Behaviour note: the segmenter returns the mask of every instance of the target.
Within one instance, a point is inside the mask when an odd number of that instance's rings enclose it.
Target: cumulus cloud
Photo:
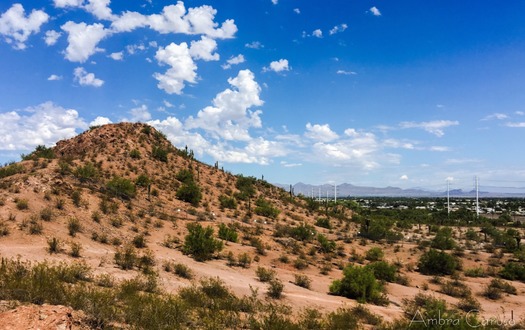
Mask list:
[[[140,106],[132,109],[128,112],[132,115],[131,120],[133,122],[146,122],[150,120],[152,116],[148,110],[148,108],[145,104]]]
[[[216,61],[220,59],[219,53],[215,53],[217,46],[217,42],[213,39],[209,38],[205,36],[202,36],[200,41],[192,41],[190,46],[189,53],[193,59],[201,59],[205,61]]]
[[[237,65],[245,62],[245,59],[243,55],[242,54],[238,54],[240,55],[230,57],[230,59],[228,59],[226,63],[221,66],[224,69],[229,69],[233,66],[231,65]]]
[[[513,128],[525,128],[525,122],[507,122],[505,125],[505,126]]]
[[[65,51],[65,58],[72,62],[78,62],[83,63],[92,55],[103,50],[97,47],[99,42],[109,35],[109,31],[100,23],[89,25],[83,22],[79,23],[69,21],[61,26],[62,30],[68,33],[68,45]]]
[[[370,12],[375,16],[380,16],[382,15],[378,8],[374,6],[370,8]]]
[[[296,14],[300,14],[301,12],[299,8],[294,8],[294,10],[293,10]]]
[[[110,54],[109,57],[113,59],[114,60],[119,61],[123,60],[123,53],[122,51],[120,52],[115,52]]]
[[[113,123],[112,122],[109,118],[101,116],[97,116],[96,118],[89,123],[89,126],[99,126],[109,124]]]
[[[322,38],[323,35],[322,30],[318,29],[317,29],[312,32],[312,36],[319,38]]]
[[[112,14],[112,10],[109,8],[110,0],[89,0],[87,4],[85,4],[84,8],[89,12],[99,19],[104,20],[112,20],[116,17]]]
[[[87,126],[83,119],[79,118],[78,112],[73,109],[65,109],[51,102],[46,102],[34,107],[29,107],[23,110],[19,110],[2,113],[0,113],[0,140],[0,150],[29,150],[38,145],[51,145],[59,140],[72,137],[77,134],[77,129],[85,129]]]
[[[160,14],[145,15],[135,12],[125,12],[113,21],[111,27],[112,31],[119,32],[129,32],[137,28],[144,27],[148,27],[162,34],[171,33],[196,34],[206,35],[211,38],[226,39],[233,38],[238,29],[233,19],[228,19],[220,25],[214,21],[217,10],[210,6],[206,5],[198,7],[186,9],[182,1],[178,1],[176,5],[165,6]]]
[[[197,67],[192,58],[187,43],[184,42],[179,45],[172,43],[164,48],[160,47],[157,51],[155,57],[160,64],[166,64],[171,67],[163,74],[155,73],[154,76],[159,82],[157,86],[169,94],[181,94],[186,82],[195,84],[197,75],[196,73]]]
[[[50,31],[46,31],[45,38],[44,36],[45,43],[49,46],[56,44],[56,43],[62,34],[63,33],[52,30],[48,30]]]
[[[306,128],[305,136],[311,139],[316,141],[327,142],[332,141],[338,138],[338,136],[335,132],[330,129],[329,124],[320,125],[318,124],[312,125],[311,123],[307,123]]]
[[[272,61],[269,66],[270,67],[264,67],[263,70],[264,72],[269,71],[273,71],[279,73],[279,72],[288,71],[290,70],[289,65],[289,63],[287,59],[281,59],[277,61]]]
[[[251,127],[261,127],[262,125],[259,115],[262,114],[260,110],[252,111],[249,109],[256,106],[260,106],[264,103],[259,97],[261,89],[250,70],[240,70],[236,78],[229,78],[228,83],[233,87],[225,90],[217,95],[212,102],[213,106],[209,106],[199,111],[196,117],[189,117],[186,122],[187,128],[200,128],[205,130],[213,136],[228,140],[249,141],[250,137],[248,130]]]
[[[64,77],[60,76],[56,75],[57,74],[53,74],[49,76],[47,80],[50,81],[57,81],[62,79]]]
[[[78,67],[74,69],[74,81],[78,82],[81,86],[86,86],[101,87],[104,83],[104,81],[95,77],[96,76],[92,73],[88,73],[83,67]]]
[[[58,8],[77,7],[81,7],[84,1],[85,0],[54,0],[54,6]]]
[[[245,46],[247,48],[255,49],[259,49],[264,48],[264,46],[261,42],[257,41],[254,41],[250,43],[246,43]]]
[[[277,5],[278,4],[278,0],[271,0],[272,4]]]
[[[329,32],[330,35],[335,35],[333,34],[344,32],[348,27],[348,25],[344,23],[333,27]]]
[[[437,121],[423,122],[404,122],[400,123],[400,127],[404,129],[411,128],[418,128],[423,129],[426,131],[439,137],[442,137],[444,134],[444,129],[451,126],[455,126],[459,125],[459,121],[441,120],[435,120]]]
[[[9,9],[0,16],[0,35],[2,35],[7,43],[12,44],[15,49],[21,50],[26,48],[26,42],[31,34],[35,34],[39,32],[41,26],[49,20],[49,15],[41,10],[33,10],[30,14],[26,16],[24,8],[21,4],[15,3]]]

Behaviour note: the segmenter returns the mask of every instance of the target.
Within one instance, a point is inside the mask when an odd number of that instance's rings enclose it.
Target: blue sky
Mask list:
[[[18,160],[20,153],[31,151],[37,144],[53,145],[56,141],[73,136],[92,125],[124,121],[145,121],[162,130],[176,146],[193,148],[198,158],[212,165],[216,160],[230,172],[258,176],[276,183],[351,183],[359,185],[413,187],[444,189],[447,178],[453,187],[472,187],[474,176],[479,176],[482,186],[525,186],[525,156],[522,145],[525,135],[525,3],[521,1],[480,1],[324,1],[278,0],[170,1],[50,0],[46,1],[1,1],[0,6],[0,161]]]

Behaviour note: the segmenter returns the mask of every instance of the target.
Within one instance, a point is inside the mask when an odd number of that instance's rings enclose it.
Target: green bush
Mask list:
[[[129,199],[135,197],[136,189],[135,185],[133,184],[131,180],[117,176],[114,176],[106,185],[107,190],[111,195],[125,199]]]
[[[255,189],[254,185],[256,181],[256,178],[252,177],[245,177],[241,175],[237,175],[236,187],[239,191],[239,193],[235,195],[240,199],[242,200],[246,200],[255,196]]]
[[[135,149],[131,150],[129,154],[131,158],[135,159],[139,159],[141,158],[141,154],[139,150],[138,149]]]
[[[327,218],[318,218],[315,223],[316,226],[321,227],[328,229],[332,229],[331,228],[330,220]]]
[[[220,207],[222,208],[229,209],[236,209],[237,207],[237,202],[235,198],[233,197],[229,197],[225,195],[220,195],[222,196],[219,196]]]
[[[55,158],[55,155],[53,150],[54,149],[45,147],[45,145],[38,145],[33,152],[28,155],[23,155],[20,157],[24,160],[36,160],[40,158],[51,159]]]
[[[260,266],[256,269],[256,275],[261,282],[268,282],[275,278],[276,272],[272,269],[270,269]]]
[[[282,295],[282,292],[284,288],[284,284],[278,279],[275,278],[271,280],[270,279],[267,294],[270,298],[276,299],[280,299]]]
[[[367,268],[371,269],[376,279],[387,282],[395,282],[397,278],[397,267],[384,261],[376,261],[364,266]]]
[[[310,289],[311,284],[311,280],[307,275],[301,274],[295,274],[294,277],[294,284],[301,287],[308,289]]]
[[[23,166],[19,164],[9,164],[9,165],[1,167],[0,168],[0,179],[20,173],[22,173],[24,170],[24,166]]]
[[[525,264],[523,263],[511,262],[505,264],[504,268],[500,271],[500,276],[506,279],[511,280],[518,280],[524,282],[525,282]]]
[[[88,162],[84,166],[80,166],[75,169],[74,174],[81,182],[85,182],[86,181],[91,180],[97,177],[98,173],[97,169],[92,163]]]
[[[199,203],[202,198],[202,193],[200,188],[195,182],[191,181],[190,183],[184,184],[180,186],[176,193],[177,198],[185,202],[187,202],[191,204],[195,207],[199,205]]]
[[[135,181],[135,185],[138,186],[143,187],[147,187],[151,182],[150,178],[148,176],[144,174],[140,174]]]
[[[334,251],[336,246],[336,245],[335,241],[331,240],[329,240],[326,236],[322,234],[318,234],[317,239],[320,245],[320,251],[324,253],[330,253]]]
[[[135,249],[133,245],[126,245],[126,246],[122,248],[118,248],[115,254],[114,258],[115,262],[120,268],[124,270],[128,270],[133,269],[136,264],[138,260],[138,257]]]
[[[330,286],[328,291],[332,294],[342,296],[353,299],[357,299],[361,303],[370,302],[378,303],[382,301],[382,287],[375,277],[371,268],[349,265],[343,269],[343,278],[340,280],[335,280]]]
[[[48,239],[47,244],[48,242],[48,252],[51,254],[56,253],[60,253],[62,250],[61,245],[62,245],[61,241],[57,238],[55,237],[51,237],[53,238]]]
[[[168,150],[163,148],[159,146],[153,146],[152,151],[152,156],[153,158],[163,162],[168,162]]]
[[[77,233],[82,231],[82,227],[79,220],[77,218],[73,217],[72,217],[68,220],[68,227],[69,235],[73,237],[75,237]]]
[[[189,169],[182,169],[178,171],[175,177],[176,179],[182,183],[187,184],[188,184],[195,181],[193,171]]]
[[[222,239],[228,241],[233,242],[237,242],[238,236],[238,235],[235,229],[227,226],[223,223],[222,222],[219,226],[218,236]]]
[[[383,259],[384,255],[384,253],[382,249],[378,247],[372,247],[367,251],[364,258],[370,261],[379,261]]]
[[[16,199],[15,201],[17,209],[20,210],[25,210],[29,209],[28,199]]]
[[[431,243],[431,247],[442,250],[449,250],[453,249],[456,245],[456,243],[452,237],[452,229],[449,227],[442,227],[444,228],[440,228]]]
[[[187,279],[191,279],[194,277],[193,272],[188,266],[180,263],[177,263],[173,265],[173,270],[175,274],[183,278]]]
[[[422,255],[419,260],[418,266],[421,273],[427,275],[450,275],[456,270],[460,268],[460,261],[454,256],[448,254],[442,251],[438,251],[434,249],[430,249],[430,250]]]
[[[256,203],[256,207],[254,211],[257,215],[259,215],[270,218],[275,218],[279,215],[280,211],[276,208],[272,206],[272,204],[263,198],[262,197],[257,199]]]
[[[215,253],[221,251],[223,247],[223,243],[213,237],[213,228],[209,226],[204,229],[199,223],[190,223],[187,225],[188,233],[186,236],[183,248],[183,252],[192,256],[196,261],[205,261],[211,259]]]

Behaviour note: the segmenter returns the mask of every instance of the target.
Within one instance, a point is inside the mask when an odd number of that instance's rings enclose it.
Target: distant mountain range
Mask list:
[[[347,183],[337,185],[337,196],[340,197],[447,197],[447,191],[434,191],[421,188],[414,188],[404,189],[390,186],[382,188],[363,186],[358,186]],[[307,196],[311,196],[313,192],[314,199],[318,197],[321,192],[321,198],[326,198],[327,194],[329,198],[334,198],[334,186],[329,184],[319,185],[314,185],[302,183],[297,183],[292,187],[296,195],[301,194]],[[502,187],[483,187],[479,192],[479,197],[518,197],[525,198],[525,187],[510,188]],[[476,197],[476,190],[465,191],[461,189],[454,189],[449,192],[451,197]],[[289,191],[290,185],[275,184]]]

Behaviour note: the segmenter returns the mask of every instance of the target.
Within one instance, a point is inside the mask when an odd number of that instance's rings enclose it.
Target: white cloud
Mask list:
[[[329,32],[330,35],[335,35],[333,34],[344,32],[348,27],[348,25],[344,23],[333,27]]]
[[[525,115],[525,112],[521,111],[516,111],[515,114],[521,116]]]
[[[54,6],[58,8],[75,7],[81,7],[84,1],[85,0],[54,0]]]
[[[338,136],[335,132],[330,129],[329,124],[320,125],[318,124],[312,125],[311,123],[307,123],[306,128],[305,136],[315,141],[328,142],[332,141],[338,138]]]
[[[142,44],[137,44],[127,45],[126,48],[127,52],[131,55],[135,54],[138,51],[143,51],[146,49],[145,45],[141,43]]]
[[[288,71],[290,70],[289,65],[289,63],[287,59],[281,59],[277,61],[272,61],[268,67],[263,68],[263,71],[272,71],[277,72]]]
[[[112,53],[108,56],[114,60],[119,61],[123,60],[123,53],[122,51],[120,52],[119,52]]]
[[[453,126],[459,125],[459,121],[441,120],[425,122],[404,122],[400,123],[400,127],[404,129],[411,128],[420,128],[426,131],[439,137],[442,137],[444,134],[444,129],[448,127]]]
[[[104,83],[104,81],[95,77],[96,76],[92,73],[88,73],[83,67],[78,67],[74,69],[74,81],[78,82],[81,86],[86,86],[101,87]]]
[[[55,81],[62,80],[63,77],[61,76],[55,75],[57,74],[53,74],[49,76],[47,80],[50,81]]]
[[[151,115],[146,105],[142,105],[139,107],[131,109],[129,113],[130,113],[132,117],[131,120],[133,122],[145,122],[151,120]]]
[[[68,45],[65,51],[65,58],[70,61],[83,63],[92,55],[103,50],[97,47],[98,43],[103,39],[109,35],[109,31],[105,29],[103,25],[99,23],[88,25],[84,22],[80,23],[76,23],[69,21],[60,27],[68,33]]]
[[[157,51],[155,57],[160,64],[166,64],[171,67],[163,74],[155,73],[154,76],[159,82],[157,86],[169,94],[181,94],[186,82],[195,84],[197,75],[196,73],[197,67],[192,58],[187,43],[184,42],[179,45],[172,43],[164,48],[160,47]]]
[[[509,122],[505,124],[507,127],[516,128],[525,128],[525,122]]]
[[[408,176],[409,175],[403,175],[398,179],[406,181],[407,180],[409,179]]]
[[[66,109],[56,105],[51,102],[46,102],[34,107],[30,107],[23,110],[18,110],[4,113],[0,113],[0,140],[0,150],[29,150],[38,145],[51,145],[59,140],[72,137],[77,134],[76,130],[88,128],[86,124],[78,115],[78,112],[73,109]]]
[[[213,39],[209,38],[205,36],[202,36],[200,41],[191,41],[191,45],[189,51],[189,53],[193,59],[201,59],[205,61],[216,61],[220,59],[219,53],[214,53],[217,48],[217,42]]]
[[[261,42],[257,41],[254,41],[250,43],[246,43],[245,46],[247,48],[255,49],[259,49],[264,48],[264,46]]]
[[[303,166],[303,164],[301,163],[289,163],[286,161],[281,161],[280,163],[283,167],[290,168]]]
[[[233,56],[228,59],[226,64],[223,64],[221,67],[224,69],[228,69],[232,67],[232,65],[237,65],[245,62],[245,59],[243,55],[241,54],[238,55],[234,57]]]
[[[50,31],[46,31],[45,38],[44,37],[45,42],[48,46],[52,46],[52,45],[56,44],[56,43],[62,34],[63,33],[52,30],[48,30]]]
[[[148,27],[162,34],[171,33],[196,34],[206,35],[211,38],[226,39],[233,38],[238,29],[233,20],[229,19],[223,22],[219,28],[219,24],[214,21],[217,10],[210,6],[206,5],[198,7],[186,9],[182,1],[178,1],[176,5],[165,6],[161,14],[153,14],[148,16],[135,12],[126,12],[114,20],[110,28],[116,32],[129,32],[137,28],[149,26]]]
[[[259,97],[261,89],[250,70],[240,70],[236,78],[229,78],[228,83],[234,88],[225,90],[217,95],[212,102],[214,106],[209,106],[199,111],[196,118],[190,116],[185,124],[189,128],[202,128],[215,137],[230,140],[247,141],[251,139],[248,130],[251,127],[261,127],[262,125],[260,118],[261,110],[251,111],[249,109],[255,106],[259,106],[264,103]]]
[[[163,100],[163,103],[165,107],[170,108],[174,107],[174,105],[168,101],[167,100]]]
[[[3,35],[7,43],[12,44],[15,49],[23,50],[27,47],[25,43],[31,34],[35,34],[39,32],[42,25],[48,21],[49,15],[41,10],[33,10],[27,17],[25,14],[25,10],[21,4],[15,3],[9,9],[0,16],[0,35]]]
[[[432,146],[431,148],[430,146],[430,151],[441,152],[446,152],[450,150],[450,148],[445,146]]]
[[[97,116],[94,120],[89,123],[89,126],[99,126],[109,124],[113,123],[112,122],[109,118],[100,116]]]
[[[342,75],[356,75],[357,73],[353,71],[337,70],[337,72],[335,73]]]
[[[313,36],[318,38],[322,38],[323,35],[322,30],[318,29],[317,29],[313,31],[312,34]]]
[[[374,6],[370,8],[370,12],[375,16],[381,16],[381,13],[377,7]]]
[[[271,0],[272,4],[277,5],[278,4],[278,0]]]
[[[85,9],[99,19],[106,20],[112,20],[116,17],[112,14],[112,10],[109,8],[110,0],[89,0],[87,4],[84,7]]]
[[[508,119],[509,117],[508,115],[501,113],[494,113],[492,114],[487,116],[480,120],[485,121],[497,119],[495,120],[501,120]]]
[[[293,10],[296,14],[300,14],[301,12],[299,8],[294,8],[294,10]]]

